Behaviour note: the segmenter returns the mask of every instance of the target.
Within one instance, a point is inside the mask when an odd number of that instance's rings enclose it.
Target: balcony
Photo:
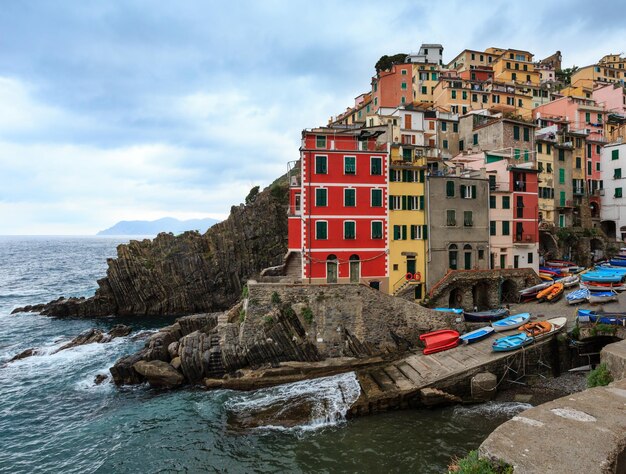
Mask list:
[[[527,234],[521,233],[523,234],[515,234],[514,237],[514,243],[520,245],[528,245],[532,244],[536,242],[536,240],[533,234]]]
[[[583,196],[585,193],[585,189],[583,188],[574,188],[573,190],[573,194],[576,195]]]
[[[526,182],[524,181],[514,181],[514,183],[513,190],[516,191],[521,192],[525,192],[526,190]]]
[[[572,209],[574,208],[574,204],[573,200],[567,200],[565,201],[560,201],[557,205],[556,207],[560,209]]]

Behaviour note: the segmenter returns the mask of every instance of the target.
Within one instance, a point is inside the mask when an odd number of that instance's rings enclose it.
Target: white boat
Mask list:
[[[520,290],[519,291],[520,295],[522,296],[534,294],[550,286],[555,282],[551,281],[550,282],[546,282],[527,288]]]
[[[525,324],[529,321],[531,316],[530,313],[520,313],[515,315],[510,316],[501,320],[492,322],[491,324],[496,332],[507,331],[505,330],[515,329]]]
[[[612,301],[617,301],[618,297],[617,292],[612,290],[610,291],[594,292],[590,292],[590,296],[588,298],[589,303],[596,304],[600,303],[604,303]]]
[[[589,298],[590,292],[587,288],[581,288],[570,293],[565,296],[567,303],[571,305],[581,303],[585,301]]]
[[[556,280],[557,283],[562,283],[566,289],[574,286],[578,283],[579,283],[579,277],[575,275],[572,275]]]
[[[563,317],[555,318],[547,320],[547,322],[551,324],[551,327],[550,331],[539,335],[534,338],[536,341],[544,339],[552,335],[561,330],[566,326],[567,322],[567,318]]]

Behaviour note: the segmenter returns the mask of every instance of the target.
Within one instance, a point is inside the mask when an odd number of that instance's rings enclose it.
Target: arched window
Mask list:
[[[448,246],[449,262],[449,268],[455,270],[457,269],[457,259],[458,255],[457,248],[458,248],[456,244],[452,244]]]

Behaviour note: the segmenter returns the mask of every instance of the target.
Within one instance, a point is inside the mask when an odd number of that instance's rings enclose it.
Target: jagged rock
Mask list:
[[[178,348],[179,344],[178,341],[176,341],[171,343],[168,347],[168,351],[169,355],[172,360],[178,357]]]
[[[177,341],[182,334],[179,326],[175,324],[176,325],[169,326],[160,330],[155,334],[151,336],[146,344],[147,351],[145,356],[146,360],[159,360],[169,362],[171,357],[168,349],[171,344]]]
[[[145,381],[144,377],[133,368],[134,364],[144,360],[147,350],[143,348],[143,350],[131,355],[123,357],[117,361],[109,370],[116,385],[130,385],[142,383]]]
[[[94,382],[97,385],[99,385],[108,379],[108,375],[103,374],[99,374],[95,377]]]
[[[108,334],[112,339],[118,337],[123,337],[128,335],[132,332],[132,328],[129,326],[121,324],[118,324],[114,326],[108,331]]]
[[[23,359],[29,357],[30,357],[36,354],[36,349],[32,348],[30,348],[23,351],[16,355],[7,362],[12,362]]]
[[[184,381],[184,376],[169,364],[160,360],[146,361],[141,360],[133,365],[134,370],[144,377],[152,387],[159,388],[173,388],[181,385]]]
[[[457,396],[453,395],[441,390],[433,388],[424,388],[419,391],[422,404],[429,407],[443,405],[453,404],[462,402],[462,399]]]
[[[44,305],[35,305],[17,309],[12,312],[34,311],[57,317],[99,317],[111,315],[138,316],[173,315],[226,310],[238,301],[245,280],[267,267],[280,264],[287,250],[287,181],[284,177],[257,195],[248,205],[233,206],[228,219],[211,227],[203,236],[197,232],[186,232],[180,235],[161,233],[154,240],[132,241],[117,247],[117,258],[108,260],[107,276],[99,280],[95,296],[90,298],[61,298]]]
[[[71,341],[53,352],[54,354],[67,349],[81,345],[102,342],[105,338],[105,333],[98,329],[92,328],[82,333]]]

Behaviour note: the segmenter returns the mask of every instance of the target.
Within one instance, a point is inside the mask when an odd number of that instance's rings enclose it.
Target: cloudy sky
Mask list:
[[[226,217],[231,205],[242,202],[252,185],[265,186],[286,170],[286,162],[297,159],[301,129],[322,124],[352,102],[354,97],[368,88],[375,62],[381,55],[417,51],[422,41],[443,43],[445,62],[465,48],[508,47],[529,50],[539,59],[561,49],[566,66],[592,64],[605,53],[626,51],[626,3],[606,0],[593,9],[587,1],[545,2],[474,1],[470,2],[290,1],[66,1],[2,0],[0,8],[0,234],[92,234],[123,219]]]

